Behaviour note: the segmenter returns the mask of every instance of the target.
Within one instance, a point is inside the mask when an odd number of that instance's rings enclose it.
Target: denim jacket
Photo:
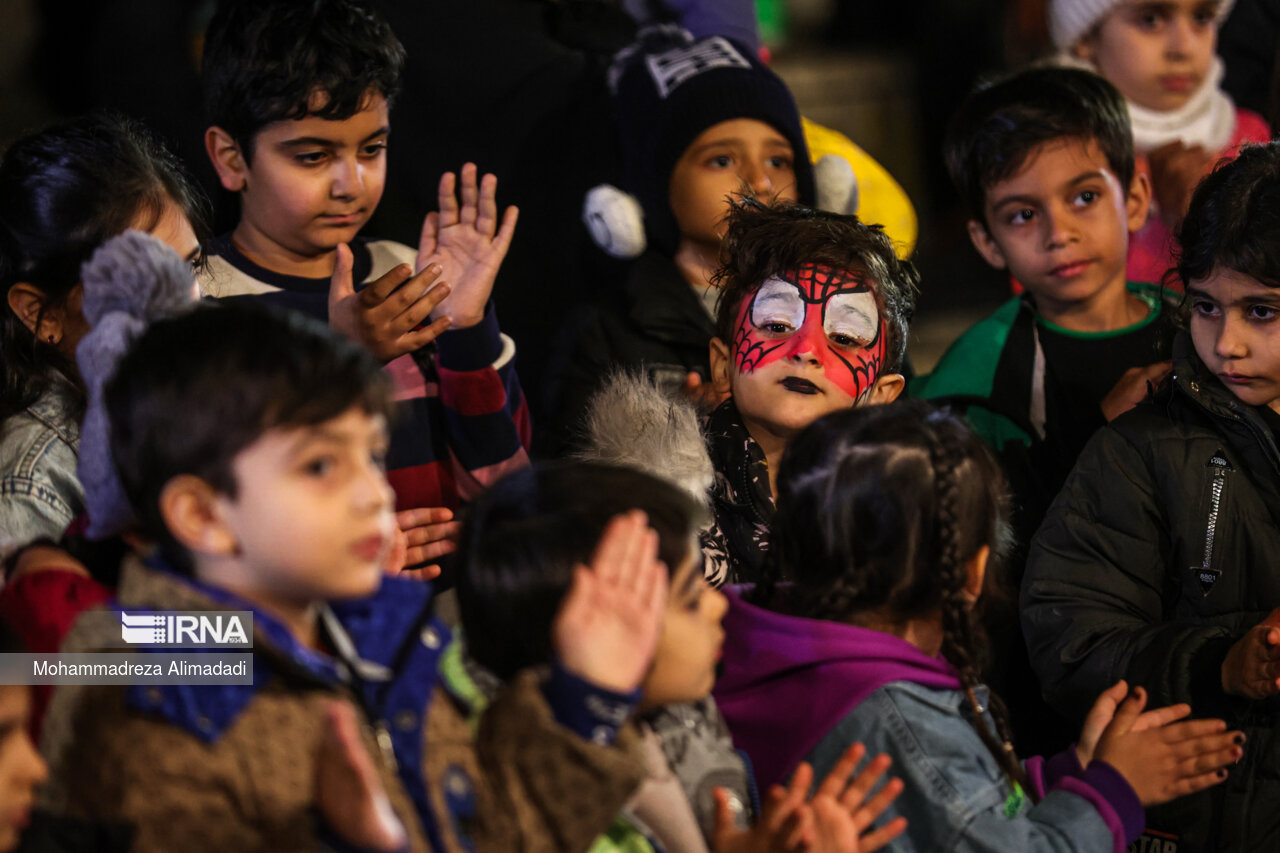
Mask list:
[[[60,537],[69,523],[84,510],[84,492],[75,474],[79,440],[79,425],[69,416],[71,390],[59,381],[23,412],[12,416],[0,424],[0,554],[41,536]]]
[[[899,814],[908,818],[908,831],[891,845],[892,850],[1007,851],[1121,851],[1143,828],[1143,811],[1131,787],[1107,764],[1095,761],[1082,771],[1072,749],[1047,763],[1036,757],[1025,764],[1033,791],[1013,790],[971,723],[963,692],[932,688],[903,681],[887,685],[874,692],[830,731],[808,756],[818,778],[823,778],[850,745],[862,741],[869,755],[885,753],[892,757],[892,773],[902,779],[905,787],[885,819]],[[988,701],[985,687],[976,691],[980,704]],[[995,725],[988,714],[987,726]]]
[[[908,818],[908,830],[890,848],[899,851],[1004,851],[1022,853],[1123,850],[1143,829],[1143,809],[1131,786],[1106,762],[1094,761],[1082,769],[1072,749],[1047,762],[1036,757],[1026,762],[1029,791],[1010,783],[974,728],[960,680],[952,665],[893,635],[848,624],[797,617],[753,605],[730,590],[723,673],[713,691],[737,744],[749,754],[762,785],[787,779],[801,759],[810,762],[818,780],[825,777],[848,747],[862,741],[869,757],[884,752],[892,758],[892,774],[902,779],[904,789],[886,813],[885,821],[899,814]],[[975,690],[979,705],[989,704],[985,687]],[[989,712],[982,711],[989,730],[995,731]]]

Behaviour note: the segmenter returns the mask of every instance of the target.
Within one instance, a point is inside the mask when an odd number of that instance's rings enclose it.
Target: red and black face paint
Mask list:
[[[809,354],[818,360],[828,378],[857,401],[871,389],[883,368],[885,344],[876,296],[866,275],[858,271],[838,271],[821,265],[807,264],[795,271],[787,271],[767,279],[739,309],[738,324],[732,349],[739,373],[750,373],[780,359]]]

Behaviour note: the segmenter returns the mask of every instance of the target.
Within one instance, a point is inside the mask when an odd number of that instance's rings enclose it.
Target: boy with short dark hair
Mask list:
[[[991,266],[1008,270],[1026,289],[962,335],[946,352],[932,373],[913,382],[912,394],[957,407],[999,457],[1014,496],[1013,525],[1018,549],[1009,562],[1007,589],[1018,589],[1026,546],[1088,439],[1105,423],[1138,402],[1167,373],[1175,324],[1171,293],[1156,285],[1125,281],[1129,236],[1145,222],[1151,193],[1146,175],[1135,170],[1132,140],[1123,98],[1109,82],[1091,73],[1075,69],[1036,68],[975,89],[953,118],[945,148],[948,168],[970,211],[968,231],[975,248]],[[986,619],[994,653],[988,676],[1013,709],[1012,721],[1022,752],[1057,752],[1075,732],[1066,724],[1053,726],[1054,711],[1043,704],[1026,660],[1016,615],[992,608]]]
[[[1165,302],[1173,296],[1156,285],[1126,282],[1125,264],[1129,235],[1144,223],[1151,190],[1145,175],[1135,172],[1132,141],[1123,99],[1110,83],[1085,71],[1042,67],[1014,75],[972,92],[952,121],[945,150],[949,170],[970,211],[968,231],[975,248],[991,266],[1008,270],[1027,290],[961,336],[944,355],[934,371],[913,383],[913,395],[965,407],[967,420],[1000,457],[1019,503],[1014,518],[1022,542],[1029,538],[1083,446],[1097,428],[1137,402],[1167,371],[1174,319]]]
[[[132,558],[123,565],[117,605],[124,610],[253,610],[253,684],[176,686],[150,684],[59,687],[45,722],[44,746],[54,772],[42,802],[55,815],[125,826],[134,833],[133,850],[317,849],[326,836],[358,848],[385,850],[584,850],[609,824],[639,779],[622,730],[660,634],[667,578],[643,517],[619,525],[622,559],[581,572],[556,617],[556,661],[549,680],[526,672],[495,700],[476,734],[461,709],[437,687],[449,630],[430,614],[430,585],[382,575],[393,538],[392,496],[383,472],[390,384],[369,353],[308,318],[251,305],[212,304],[150,326],[117,364],[97,366],[110,376],[104,395],[118,475],[144,536],[159,544],[145,563]],[[119,620],[95,621],[86,614],[73,628],[63,649],[96,652],[119,640]]]
[[[205,147],[224,187],[240,196],[241,214],[235,230],[214,241],[201,286],[210,296],[259,298],[312,314],[365,344],[384,361],[395,382],[398,414],[388,457],[388,473],[400,510],[418,510],[401,517],[413,547],[410,563],[419,562],[426,536],[438,537],[451,509],[511,468],[526,464],[530,423],[513,366],[514,343],[501,334],[488,297],[515,227],[516,210],[509,207],[499,224],[494,176],[479,179],[472,163],[441,178],[439,211],[427,215],[418,252],[404,245],[357,236],[382,199],[391,103],[398,91],[405,53],[384,19],[355,0],[320,0],[314,3],[234,0],[222,4],[210,25],[202,62],[209,124]]]

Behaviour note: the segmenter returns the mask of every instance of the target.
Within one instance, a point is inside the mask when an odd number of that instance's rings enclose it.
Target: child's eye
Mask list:
[[[376,143],[372,143],[362,148],[362,155],[369,158],[380,156],[387,148],[387,144],[384,140]]]
[[[1166,16],[1159,6],[1141,6],[1135,11],[1133,19],[1139,28],[1150,31],[1154,31],[1158,29],[1163,22]]]
[[[321,163],[327,156],[326,152],[320,151],[310,151],[306,152],[299,152],[294,155],[295,160],[306,165],[313,165]]]
[[[385,448],[379,448],[371,452],[370,459],[376,467],[385,472],[387,465],[387,452]]]
[[[1087,206],[1095,202],[1099,197],[1099,193],[1094,190],[1084,190],[1077,194],[1076,199],[1082,206]]]
[[[1203,27],[1213,25],[1217,17],[1219,6],[1215,3],[1206,3],[1194,10],[1193,15],[1194,22],[1199,26]]]
[[[329,455],[323,455],[312,458],[303,464],[303,470],[306,475],[319,478],[329,475],[335,468],[337,464],[337,460],[335,456]]]
[[[1215,316],[1217,309],[1215,304],[1206,300],[1197,300],[1193,302],[1192,308],[1195,314],[1204,317],[1210,317]]]
[[[788,334],[795,330],[790,323],[779,320],[771,320],[758,325],[762,330],[779,335]]]
[[[1016,211],[1011,214],[1008,219],[1009,223],[1015,225],[1020,225],[1028,223],[1034,218],[1035,212],[1029,208],[1024,208]]]
[[[864,347],[870,342],[861,340],[849,335],[837,333],[830,336],[830,340],[835,344],[841,347],[852,348],[859,348]]]
[[[1256,304],[1248,307],[1247,312],[1248,319],[1257,322],[1268,322],[1276,318],[1279,309],[1270,305],[1260,304]]]
[[[733,161],[732,157],[726,154],[722,154],[711,157],[707,162],[707,165],[716,168],[727,168],[733,165]]]
[[[776,156],[769,159],[769,166],[772,168],[785,170],[793,168],[793,162],[791,158],[783,156]]]

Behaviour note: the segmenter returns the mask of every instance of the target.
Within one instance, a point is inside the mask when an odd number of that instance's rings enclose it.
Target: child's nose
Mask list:
[[[33,787],[37,787],[43,784],[47,779],[49,774],[47,765],[29,737],[23,732],[20,740],[18,765],[27,784]]]
[[[331,197],[349,199],[358,195],[359,180],[359,165],[344,159],[340,159],[335,162],[331,174]]]
[[[757,163],[748,163],[742,167],[739,175],[743,183],[747,185],[755,196],[767,202],[773,191],[772,182],[767,169]]]
[[[371,461],[362,467],[353,491],[353,500],[357,508],[363,511],[379,511],[393,504],[392,491],[381,466]]]
[[[1045,243],[1047,248],[1060,248],[1078,240],[1075,219],[1065,212],[1059,211],[1046,210],[1041,219],[1045,232]]]
[[[1183,15],[1174,17],[1166,31],[1166,50],[1169,55],[1176,57],[1184,57],[1189,53],[1192,42],[1196,36],[1194,21],[1188,16]]]
[[[709,587],[703,594],[708,598],[707,605],[707,611],[713,618],[716,624],[720,624],[728,610],[728,599],[720,590]]]
[[[1215,344],[1215,353],[1219,358],[1230,359],[1240,358],[1247,355],[1247,347],[1241,333],[1240,322],[1228,315],[1220,324]]]
[[[818,324],[813,322],[805,322],[790,339],[788,350],[789,357],[798,360],[807,360],[816,363],[820,361],[819,355],[825,343],[825,337],[822,330]]]

